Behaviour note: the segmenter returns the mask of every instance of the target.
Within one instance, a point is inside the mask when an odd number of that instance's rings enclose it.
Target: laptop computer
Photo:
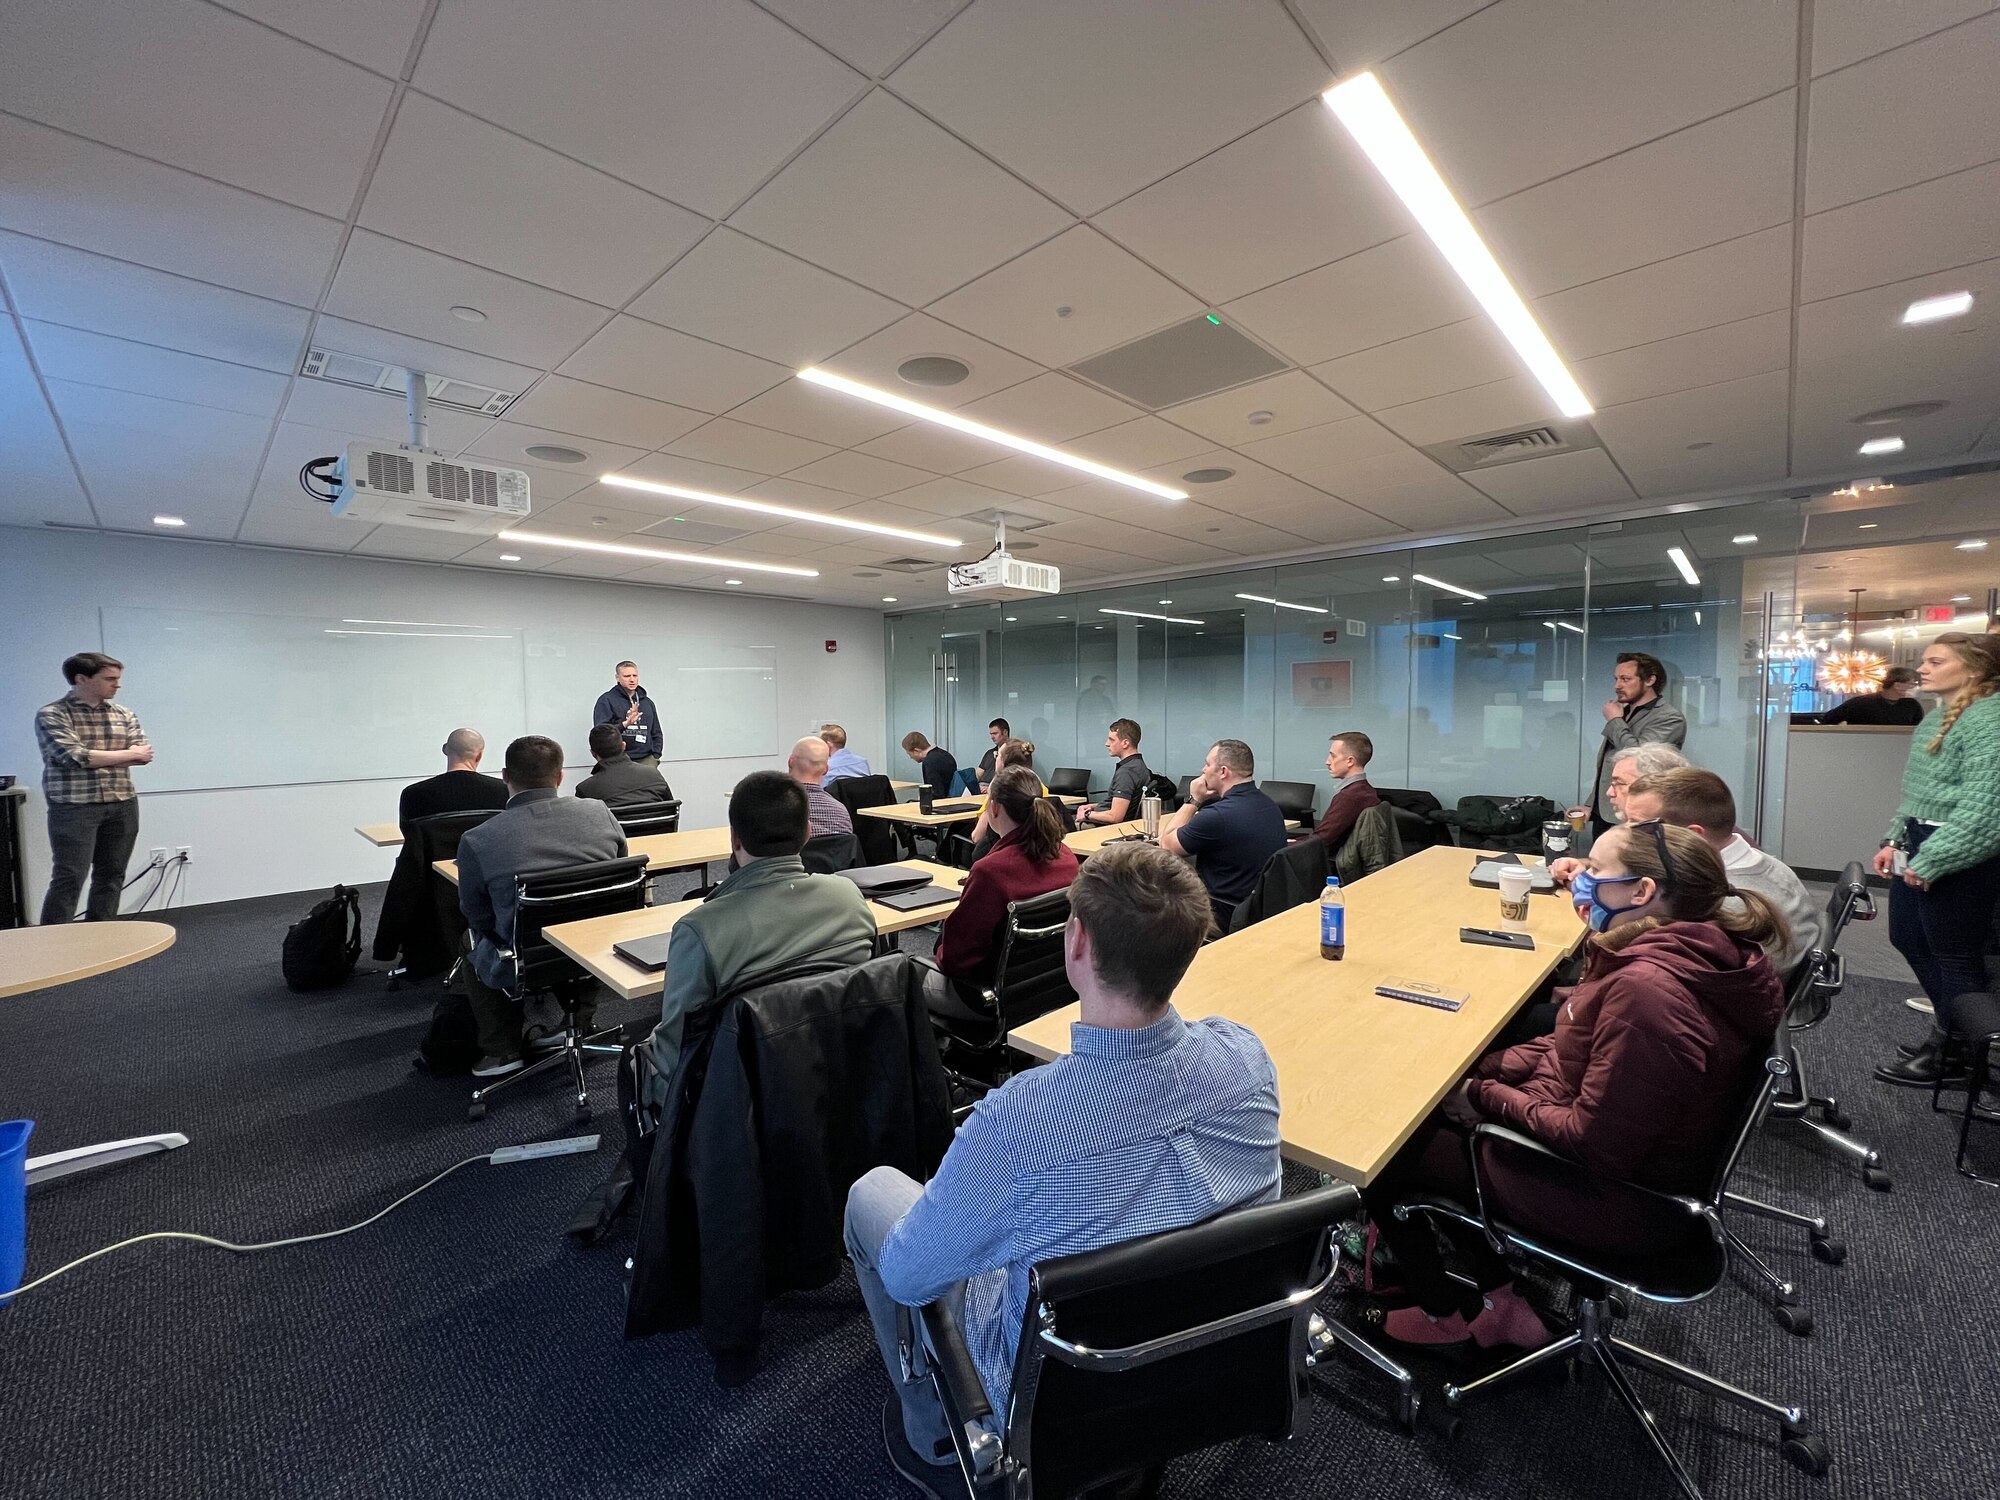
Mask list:
[[[961,895],[959,891],[935,885],[929,885],[915,890],[905,890],[872,897],[878,903],[900,911],[915,911],[926,907],[957,901]]]
[[[665,969],[672,933],[668,932],[627,940],[614,941],[613,951],[623,959],[648,972],[659,972]]]
[[[929,873],[906,866],[892,864],[857,867],[841,870],[834,873],[855,883],[867,897],[877,898],[886,893],[921,889],[932,882]]]

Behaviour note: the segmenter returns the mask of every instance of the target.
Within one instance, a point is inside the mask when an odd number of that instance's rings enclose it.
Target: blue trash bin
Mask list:
[[[26,1199],[25,1166],[27,1145],[34,1127],[32,1120],[0,1121],[0,1295],[11,1293],[20,1285],[26,1262]]]

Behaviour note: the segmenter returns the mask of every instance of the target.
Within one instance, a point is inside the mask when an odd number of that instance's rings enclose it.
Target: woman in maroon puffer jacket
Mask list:
[[[1738,1118],[1745,1090],[1769,1048],[1784,1007],[1783,982],[1759,948],[1783,930],[1784,918],[1759,895],[1732,890],[1717,854],[1696,834],[1654,822],[1611,830],[1592,847],[1589,873],[1576,877],[1571,897],[1592,929],[1583,979],[1563,998],[1553,1034],[1485,1057],[1381,1173],[1366,1195],[1376,1226],[1395,1254],[1416,1305],[1389,1313],[1384,1331],[1408,1343],[1538,1346],[1553,1336],[1511,1284],[1507,1266],[1478,1233],[1448,1231],[1477,1290],[1448,1278],[1430,1218],[1396,1220],[1395,1202],[1443,1195],[1468,1206],[1475,1202],[1468,1139],[1472,1127],[1489,1120],[1525,1133],[1597,1172],[1669,1193],[1705,1192]],[[1650,1217],[1624,1197],[1580,1195],[1507,1169],[1488,1155],[1487,1191],[1507,1215],[1549,1229],[1580,1247],[1616,1252],[1641,1248],[1653,1239]]]

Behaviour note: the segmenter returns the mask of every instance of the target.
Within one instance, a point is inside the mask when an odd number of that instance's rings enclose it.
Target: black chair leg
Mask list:
[[[2000,1124],[2000,1109],[1982,1109],[1978,1103],[1982,1095],[1994,1086],[1992,1063],[1996,1042],[2000,1042],[2000,1036],[1989,1036],[1973,1046],[1964,1112],[1961,1118],[1954,1166],[1959,1174],[1983,1185],[2000,1187],[2000,1178],[1984,1174],[1967,1164],[1971,1128],[1974,1123]]]

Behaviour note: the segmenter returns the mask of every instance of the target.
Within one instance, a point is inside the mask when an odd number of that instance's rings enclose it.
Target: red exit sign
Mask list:
[[[1926,606],[1922,608],[1922,619],[1924,623],[1951,623],[1955,617],[1955,610],[1951,605],[1942,606]]]

